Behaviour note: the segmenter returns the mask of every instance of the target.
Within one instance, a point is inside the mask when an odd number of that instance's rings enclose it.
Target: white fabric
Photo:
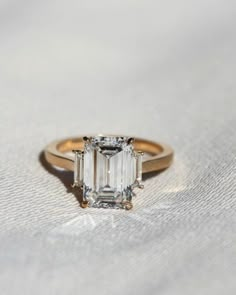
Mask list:
[[[226,0],[109,1],[50,0],[34,1],[0,0],[0,124],[1,138],[0,161],[0,286],[2,295],[121,294],[190,295],[235,294],[236,254],[235,146],[236,108],[235,66],[236,38],[235,0]],[[59,177],[51,170],[42,165],[39,156],[45,145],[53,140],[73,135],[84,135],[92,133],[128,134],[163,141],[172,145],[176,153],[174,165],[163,173],[144,179],[145,190],[138,192],[132,212],[90,209],[84,210],[80,208],[74,195],[70,192],[71,174],[60,172]]]

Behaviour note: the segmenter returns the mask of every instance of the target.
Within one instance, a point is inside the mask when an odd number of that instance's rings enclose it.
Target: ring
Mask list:
[[[74,171],[74,184],[71,186],[75,189],[82,190],[83,194],[81,207],[109,208],[124,209],[128,210],[132,208],[132,197],[135,196],[134,188],[144,188],[142,181],[142,174],[166,169],[171,165],[173,158],[173,151],[171,147],[165,144],[153,142],[149,140],[124,136],[110,136],[98,135],[96,136],[71,138],[63,140],[55,141],[48,145],[44,151],[47,162],[53,165],[67,170]]]

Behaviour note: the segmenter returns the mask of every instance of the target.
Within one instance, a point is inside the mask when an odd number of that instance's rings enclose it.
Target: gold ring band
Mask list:
[[[169,146],[165,144],[139,138],[135,138],[134,144],[134,150],[142,152],[147,155],[143,161],[142,166],[142,172],[145,173],[163,170],[171,165],[173,158],[173,149]],[[45,150],[45,156],[47,161],[52,165],[72,171],[74,170],[74,157],[67,154],[75,150],[82,150],[84,147],[84,141],[83,137],[76,137],[74,138],[70,138],[68,139],[55,141],[48,145]]]

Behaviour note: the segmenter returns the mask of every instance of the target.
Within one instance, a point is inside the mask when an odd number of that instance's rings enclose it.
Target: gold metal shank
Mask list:
[[[141,151],[149,156],[144,158],[142,166],[143,173],[158,171],[168,168],[171,164],[173,159],[173,149],[169,146],[165,144],[139,138],[135,138],[135,140],[133,143],[135,151]],[[45,150],[45,156],[47,161],[52,165],[72,171],[74,170],[74,157],[67,154],[75,150],[79,150],[83,151],[85,142],[83,137],[78,137],[76,138],[71,138],[63,140],[55,141],[48,145]]]

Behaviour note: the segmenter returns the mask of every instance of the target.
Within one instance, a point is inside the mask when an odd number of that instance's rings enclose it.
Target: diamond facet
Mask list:
[[[133,194],[133,190],[135,186],[139,186],[141,180],[142,168],[142,157],[141,153],[135,153],[132,143],[128,137],[102,136],[95,136],[86,141],[83,156],[77,154],[77,159],[75,162],[75,173],[77,182],[83,182],[83,197],[90,207],[105,208],[127,208],[127,202],[131,202]]]
[[[83,152],[78,150],[76,150],[74,151],[75,157],[74,180],[74,186],[82,186],[83,184]]]

